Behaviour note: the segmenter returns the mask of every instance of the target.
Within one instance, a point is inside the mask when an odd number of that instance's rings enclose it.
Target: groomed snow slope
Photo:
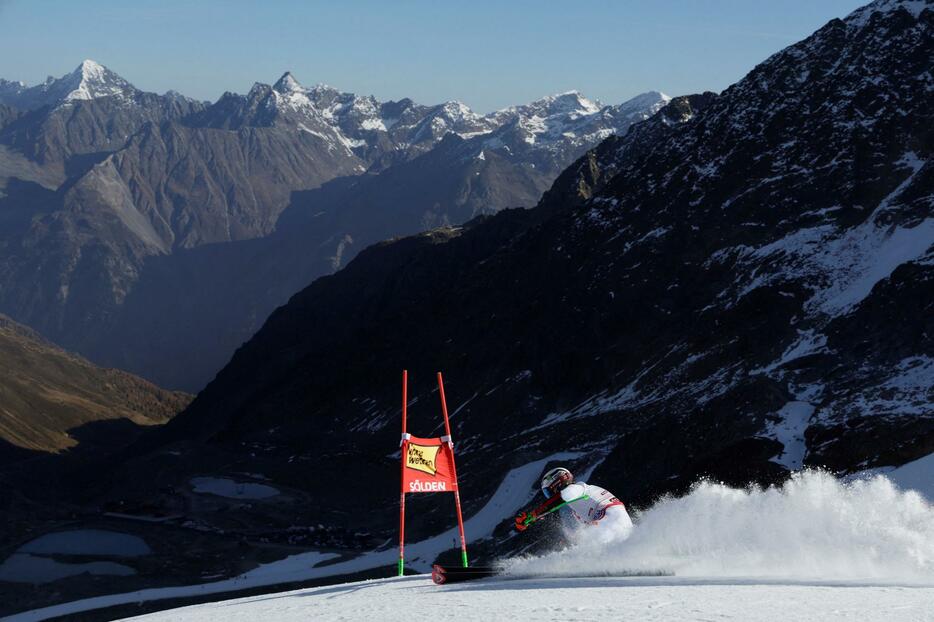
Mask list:
[[[132,619],[139,622],[243,622],[259,620],[294,622],[345,620],[447,620],[470,621],[511,620],[624,620],[628,622],[671,621],[676,620],[809,621],[858,620],[862,622],[881,620],[934,620],[934,587],[866,586],[852,584],[794,585],[744,580],[689,580],[674,578],[608,578],[493,580],[438,587],[426,575],[346,584],[176,609]]]

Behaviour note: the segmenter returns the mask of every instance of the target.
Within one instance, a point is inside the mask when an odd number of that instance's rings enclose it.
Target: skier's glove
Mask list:
[[[528,524],[526,524],[527,519],[529,518],[529,514],[526,512],[521,512],[515,519],[515,529],[520,532],[524,531],[528,528]]]

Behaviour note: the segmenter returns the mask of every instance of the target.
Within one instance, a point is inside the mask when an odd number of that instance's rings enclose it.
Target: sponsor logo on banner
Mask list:
[[[425,446],[408,443],[406,455],[406,467],[424,472],[434,476],[437,472],[437,455],[441,447],[439,446]]]
[[[420,480],[416,480],[409,482],[409,492],[443,492],[448,491],[447,483],[443,481],[431,481],[423,482]]]

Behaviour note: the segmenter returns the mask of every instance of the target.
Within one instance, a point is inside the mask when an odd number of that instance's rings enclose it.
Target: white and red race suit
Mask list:
[[[560,496],[577,520],[583,523],[593,525],[605,525],[610,523],[623,527],[628,525],[631,529],[632,522],[624,505],[618,498],[604,488],[582,482],[570,484],[560,491]]]

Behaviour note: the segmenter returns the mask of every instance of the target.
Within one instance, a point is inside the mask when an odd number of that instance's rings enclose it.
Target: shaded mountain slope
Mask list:
[[[273,310],[308,283],[345,265],[359,250],[388,237],[406,235],[440,225],[460,223],[484,212],[491,203],[498,207],[534,204],[546,179],[530,168],[522,169],[493,153],[478,160],[467,142],[450,134],[434,151],[376,174],[341,178],[312,191],[294,193],[289,207],[283,213],[276,231],[265,238],[205,246],[150,259],[116,315],[107,326],[107,339],[85,332],[81,348],[93,358],[121,368],[158,377],[170,386],[199,386],[207,383],[238,346],[248,340]]]
[[[21,448],[44,451],[57,451],[77,445],[67,431],[95,421],[114,419],[126,419],[138,425],[155,425],[167,422],[190,401],[190,395],[165,391],[141,379],[117,370],[100,368],[53,345],[31,330],[0,316],[0,416],[0,439]]]

